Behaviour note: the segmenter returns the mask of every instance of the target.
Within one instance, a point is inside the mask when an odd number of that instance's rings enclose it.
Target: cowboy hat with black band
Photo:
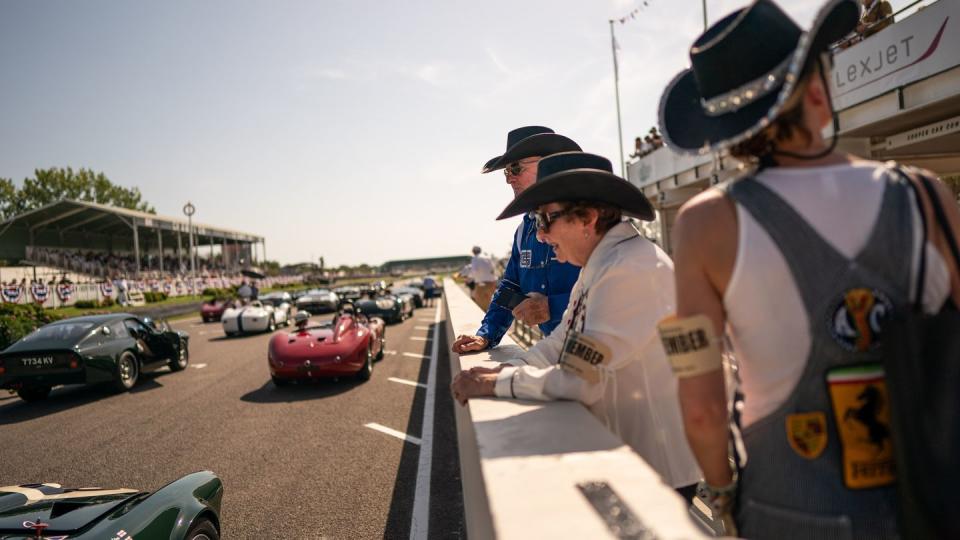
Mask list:
[[[757,0],[752,4],[721,19],[696,40],[690,50],[691,68],[683,71],[668,85],[660,101],[659,116],[661,132],[667,144],[675,150],[684,153],[706,153],[724,149],[750,138],[769,125],[783,109],[800,79],[822,52],[854,30],[860,16],[856,0],[830,0],[820,9],[809,32],[804,32],[772,0]]]
[[[488,160],[482,169],[482,173],[487,173],[504,168],[511,163],[530,157],[541,157],[568,151],[581,151],[579,145],[567,137],[555,133],[552,129],[542,126],[526,126],[512,130],[508,133],[506,150],[504,154]]]
[[[651,204],[637,187],[614,174],[611,162],[606,158],[596,155],[577,151],[554,154],[540,160],[536,182],[513,200],[496,219],[500,220],[529,212],[543,205],[553,202],[573,202],[584,201],[608,204],[620,209],[623,214],[643,220],[650,221],[654,219],[654,212]]]

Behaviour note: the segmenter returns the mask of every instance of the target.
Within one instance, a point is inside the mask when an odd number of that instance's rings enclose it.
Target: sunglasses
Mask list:
[[[504,168],[504,172],[505,176],[516,176],[520,175],[523,171],[527,169],[526,165],[536,163],[540,160],[536,159],[531,161],[521,162],[515,162],[509,165]]]
[[[571,213],[570,209],[544,213],[539,211],[534,212],[534,216],[537,229],[545,233],[549,232],[551,225],[559,218]]]

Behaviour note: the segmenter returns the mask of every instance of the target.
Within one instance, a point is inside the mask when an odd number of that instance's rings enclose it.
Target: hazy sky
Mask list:
[[[584,149],[617,160],[617,138],[608,19],[626,14],[644,1],[611,0],[277,1],[90,1],[0,0],[0,175],[19,182],[36,168],[59,166],[85,167],[104,172],[114,183],[138,187],[159,213],[178,216],[188,198],[197,206],[196,220],[266,236],[268,258],[290,263],[323,257],[328,265],[378,263],[389,259],[466,254],[474,243],[498,255],[507,252],[517,220],[493,221],[512,195],[501,173],[479,174],[482,163],[503,151],[506,131],[520,125],[544,124],[577,140]],[[702,28],[701,0],[649,0],[636,19],[615,27],[620,45],[621,95],[625,146],[655,123],[657,102],[664,85],[688,63],[687,48]],[[805,28],[822,2],[818,0],[782,0],[786,10]],[[708,0],[710,21],[746,3],[742,0]]]

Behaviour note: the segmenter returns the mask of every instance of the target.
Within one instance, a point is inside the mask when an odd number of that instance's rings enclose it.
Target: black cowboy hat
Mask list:
[[[531,211],[542,205],[554,202],[566,202],[587,201],[605,203],[620,208],[623,214],[644,220],[650,221],[654,219],[654,212],[651,204],[637,187],[613,173],[611,161],[603,157],[585,152],[563,152],[543,158],[539,163],[536,182],[513,200],[496,219],[504,219]]]
[[[556,153],[570,151],[581,151],[579,145],[567,137],[555,133],[552,129],[542,126],[525,126],[508,132],[506,152],[502,155],[491,159],[484,166],[481,173],[488,173],[505,167],[509,164],[528,157],[552,155]]]
[[[855,29],[860,14],[856,0],[830,0],[822,7],[808,32],[804,32],[772,0],[756,0],[752,4],[725,17],[712,26],[694,42],[690,50],[691,68],[683,71],[668,85],[661,98],[659,112],[660,130],[667,144],[677,151],[685,153],[705,153],[723,149],[747,139],[766,127],[781,111],[801,76],[821,53]]]

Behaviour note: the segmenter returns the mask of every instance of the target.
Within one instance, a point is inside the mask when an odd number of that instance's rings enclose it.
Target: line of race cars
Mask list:
[[[0,388],[15,392],[25,401],[31,402],[46,399],[54,386],[104,383],[125,392],[135,386],[143,373],[166,367],[173,371],[183,371],[189,363],[189,333],[172,328],[166,321],[125,313],[111,313],[77,317],[54,322],[38,328],[0,353]],[[375,358],[382,357],[386,322],[401,322],[411,316],[416,306],[425,304],[416,287],[399,287],[391,291],[380,285],[361,290],[361,296],[338,301],[334,309],[336,315],[331,322],[310,324],[310,311],[298,307],[311,305],[317,296],[313,290],[300,293],[296,302],[290,292],[272,292],[252,301],[221,301],[220,322],[227,336],[259,332],[274,332],[279,325],[287,326],[296,321],[296,330],[275,335],[269,343],[267,358],[271,375],[278,386],[293,380],[356,375],[362,379],[368,378]],[[204,304],[201,315],[205,322],[215,318],[210,307],[219,307],[216,301]]]
[[[92,539],[165,538],[195,540],[216,540],[220,538],[220,509],[223,492],[222,480],[208,470],[185,476],[152,493],[131,489],[65,488],[55,483],[33,484],[0,487],[0,538]],[[172,328],[167,322],[122,312],[64,319],[40,327],[0,353],[0,388],[16,392],[27,403],[46,399],[54,386],[78,384],[105,384],[126,392],[136,385],[142,373],[165,367],[182,372],[189,364],[189,334]],[[385,289],[361,291],[361,297],[338,299],[332,321],[311,324],[310,313],[304,309],[291,315],[293,295],[285,292],[268,294],[246,305],[228,305],[224,300],[220,318],[226,332],[274,331],[277,324],[297,324],[294,330],[274,334],[268,343],[267,362],[272,382],[279,388],[294,382],[351,376],[364,381],[371,377],[375,361],[384,358],[385,316],[398,323],[411,315],[415,306],[424,306],[422,290]],[[200,316],[210,323],[216,312],[205,304]],[[311,290],[297,296],[317,296]]]

